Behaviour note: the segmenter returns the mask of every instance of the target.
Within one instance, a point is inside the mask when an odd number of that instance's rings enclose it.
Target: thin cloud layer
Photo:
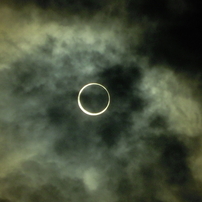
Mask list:
[[[127,201],[176,202],[187,201],[185,202],[202,201],[201,188],[202,175],[200,162],[202,154],[200,147],[202,126],[201,111],[200,71],[196,68],[201,59],[191,56],[192,48],[187,47],[183,52],[181,42],[175,41],[177,35],[167,32],[168,40],[163,40],[163,25],[170,30],[186,16],[190,13],[197,13],[193,3],[186,1],[178,1],[178,6],[168,0],[161,7],[165,12],[160,9],[155,13],[146,6],[147,1],[123,1],[119,4],[113,1],[98,3],[94,1],[30,1],[26,3],[19,1],[3,1],[0,14],[0,51],[1,57],[0,72],[0,202],[38,202],[42,201],[81,202],[123,202]],[[92,82],[102,83],[110,92],[111,102],[109,109],[102,115],[94,117],[84,114],[77,105],[77,96],[80,89],[86,84]],[[178,51],[181,56],[190,56],[182,61],[174,59]],[[156,37],[163,41],[164,50]],[[174,56],[167,53],[172,47]],[[156,1],[153,6],[157,6],[161,3]],[[193,59],[193,71],[190,67]],[[189,61],[183,70],[183,64]]]

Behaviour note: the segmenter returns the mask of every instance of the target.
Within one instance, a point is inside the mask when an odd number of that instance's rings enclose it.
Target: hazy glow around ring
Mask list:
[[[81,88],[80,92],[79,90],[78,99],[78,105],[83,112],[87,114],[92,116],[96,116],[101,114],[105,112],[109,106],[110,104],[110,95],[107,89],[102,85],[98,83],[90,83]],[[95,113],[90,112],[84,109],[80,101],[80,98],[81,94],[86,87],[90,86],[92,85],[97,85],[102,87],[107,93],[108,97],[108,101],[107,105],[102,111]]]

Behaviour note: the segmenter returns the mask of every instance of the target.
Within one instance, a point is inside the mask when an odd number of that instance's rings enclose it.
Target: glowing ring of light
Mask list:
[[[110,104],[110,95],[107,89],[102,85],[98,83],[90,83],[86,85],[82,88],[81,89],[79,92],[78,97],[78,105],[83,112],[87,114],[92,116],[96,116],[101,114],[105,112],[109,106]],[[92,85],[96,85],[102,87],[107,93],[108,97],[108,101],[107,105],[102,111],[95,113],[90,112],[84,109],[81,103],[80,98],[82,91],[87,87]]]

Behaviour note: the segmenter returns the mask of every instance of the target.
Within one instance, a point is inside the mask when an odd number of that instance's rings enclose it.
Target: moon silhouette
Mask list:
[[[107,89],[102,85],[98,83],[90,83],[81,88],[80,92],[79,90],[78,99],[78,105],[83,112],[89,115],[94,116],[100,115],[106,111],[110,104],[110,95]],[[107,92],[108,98],[108,102],[106,106],[102,111],[95,113],[90,112],[85,109],[84,108],[81,103],[80,97],[82,92],[83,92],[83,90],[89,86],[90,86],[92,85],[96,85],[101,87]]]

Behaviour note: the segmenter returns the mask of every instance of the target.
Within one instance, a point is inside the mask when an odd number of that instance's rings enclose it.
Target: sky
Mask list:
[[[99,0],[1,0],[0,5],[0,202],[149,202],[202,202],[202,194],[202,83],[201,15],[202,3],[196,0],[156,0],[152,1],[144,0]],[[103,114],[96,116],[87,115],[79,107],[77,101],[78,94],[82,87],[89,83],[100,83],[110,92],[110,105]],[[100,87],[90,86],[81,96],[81,100],[86,108],[95,112],[102,109],[107,103],[106,93]]]

